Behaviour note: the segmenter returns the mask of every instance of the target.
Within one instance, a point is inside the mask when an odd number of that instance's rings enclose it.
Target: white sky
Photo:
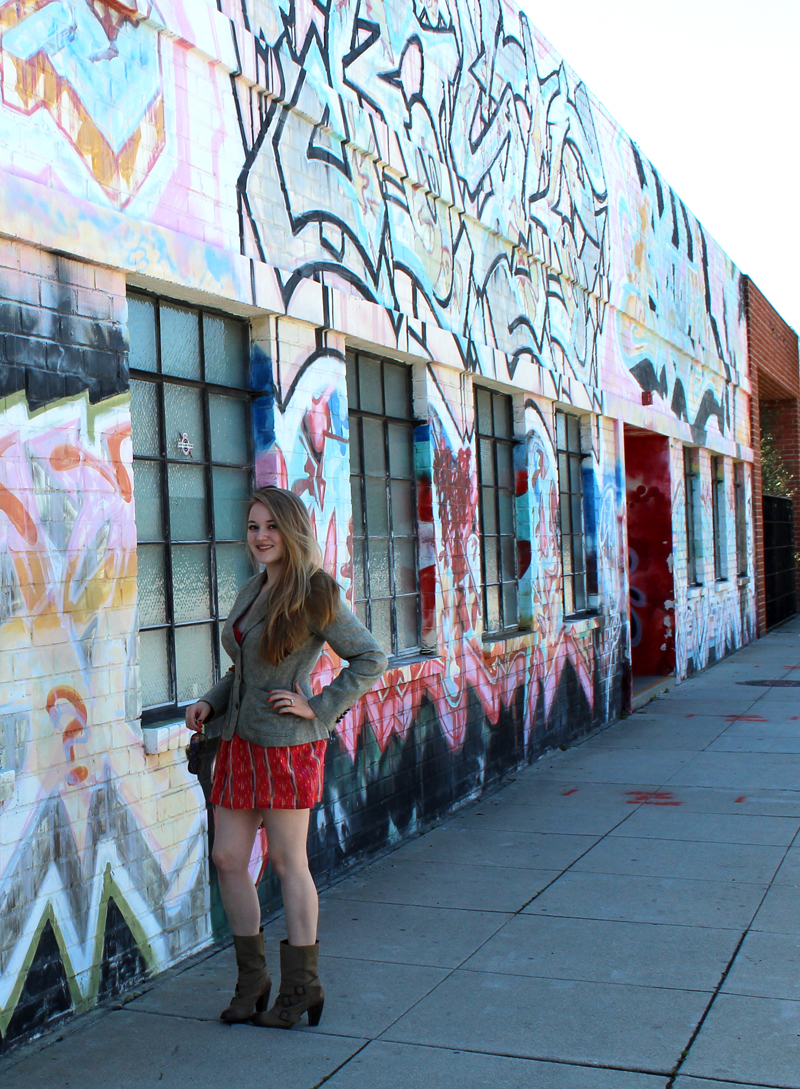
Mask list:
[[[800,0],[520,0],[530,19],[602,102],[731,258],[755,283],[796,332],[800,329]]]

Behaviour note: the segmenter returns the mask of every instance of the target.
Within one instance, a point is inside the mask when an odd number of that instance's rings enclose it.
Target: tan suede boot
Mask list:
[[[280,945],[281,979],[279,995],[269,1012],[257,1012],[251,1019],[257,1025],[265,1027],[291,1028],[301,1020],[303,1013],[307,1011],[309,1025],[313,1027],[319,1023],[324,1003],[324,991],[318,976],[318,965],[319,945],[318,940],[313,946],[292,946],[284,939]]]
[[[228,1007],[221,1012],[220,1017],[224,1021],[233,1023],[247,1021],[256,1011],[265,1011],[268,1005],[271,987],[271,980],[269,970],[266,965],[265,949],[263,933],[259,932],[256,936],[233,936],[238,972],[238,979],[234,996]]]

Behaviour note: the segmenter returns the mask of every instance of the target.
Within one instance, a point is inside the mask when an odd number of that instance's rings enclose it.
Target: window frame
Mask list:
[[[746,495],[745,463],[737,460],[734,464],[734,498],[736,533],[737,577],[748,577],[749,569],[747,542]]]
[[[687,585],[698,587],[704,586],[704,580],[701,576],[701,566],[703,558],[702,541],[700,535],[701,525],[699,521],[700,479],[699,449],[685,444],[683,448],[684,456],[685,514],[687,558]]]
[[[521,631],[519,619],[519,563],[517,546],[518,536],[514,452],[519,443],[514,434],[514,404],[512,395],[475,382],[473,386],[474,400],[476,454],[478,489],[478,516],[480,528],[480,550],[484,639],[493,640]],[[510,493],[512,532],[502,532],[501,494]],[[487,573],[487,537],[496,539],[495,563],[497,580],[490,582]],[[505,578],[505,563],[503,556],[503,540],[510,538],[513,543],[513,577]],[[501,449],[507,449],[510,468],[510,484],[501,486]],[[479,400],[483,394],[489,398],[491,430],[482,430],[483,414]],[[484,505],[485,495],[490,490],[492,494],[494,533],[487,533],[487,512]],[[499,626],[489,627],[491,587],[497,589],[497,614]],[[486,484],[483,454],[484,442],[491,448],[491,467],[494,480]],[[513,620],[509,623],[507,616],[506,587],[513,586],[515,607]],[[497,434],[498,404],[505,415],[506,435]]]
[[[413,371],[408,363],[359,349],[348,349],[346,356],[350,466],[353,566],[352,585],[354,611],[380,642],[380,634],[374,631],[374,607],[376,602],[388,601],[390,647],[384,649],[391,660],[400,662],[428,654],[422,642],[422,597],[420,581],[420,539],[418,509],[417,476],[415,462],[415,430],[419,423],[414,414]],[[367,477],[378,475],[365,472],[364,420],[379,422],[383,437],[383,462],[386,485],[386,533],[369,533],[368,519],[370,506],[367,491]],[[386,541],[389,594],[371,593],[371,568],[370,541]],[[405,373],[407,415],[391,415],[387,413],[387,367],[402,369]],[[411,534],[395,533],[394,501],[392,483],[411,482]],[[382,412],[363,407],[361,388],[362,363],[380,366]],[[390,430],[391,426],[401,426],[409,432],[408,460],[410,475],[393,475]],[[396,541],[412,541],[414,591],[400,592],[397,587],[398,558]],[[400,646],[402,626],[398,618],[398,601],[414,599],[416,639],[412,646]],[[359,572],[363,582],[364,596],[359,596]],[[354,501],[354,481],[358,481],[358,500]],[[360,547],[363,555],[360,568],[357,551]],[[359,460],[358,466],[354,466],[354,450]],[[356,525],[359,512],[362,520]]]
[[[555,447],[557,462],[559,544],[562,578],[562,605],[565,619],[579,619],[596,613],[590,602],[589,588],[591,575],[586,546],[586,498],[583,483],[583,462],[587,456],[583,450],[582,433],[583,415],[556,407],[554,416],[555,422]],[[576,604],[575,578],[582,578],[584,605],[579,608],[567,609],[567,587],[571,584],[572,605]],[[570,531],[565,535],[564,527],[564,496],[569,498]],[[577,448],[572,450],[569,421],[573,421],[577,431]],[[580,514],[580,531],[576,532],[573,527],[576,500],[580,501],[577,508]],[[565,536],[569,539],[570,570],[566,571],[565,554]],[[573,467],[576,463],[578,467],[575,472],[580,484],[579,492],[573,490]],[[562,460],[566,458],[568,487],[564,488]],[[580,561],[576,568],[574,542],[579,541]],[[563,431],[567,446],[562,448],[559,422],[564,419]]]
[[[165,584],[165,623],[137,624],[137,632],[165,631],[169,689],[173,696],[172,701],[142,708],[141,719],[144,728],[171,720],[198,697],[179,700],[176,630],[207,625],[211,632],[211,673],[208,688],[219,680],[222,672],[220,634],[226,618],[220,610],[217,545],[238,544],[244,549],[244,533],[237,539],[217,537],[213,476],[215,468],[248,470],[250,491],[254,486],[253,403],[258,393],[250,387],[249,359],[250,325],[248,321],[214,308],[200,306],[137,289],[128,290],[127,297],[145,299],[153,306],[155,335],[155,369],[130,368],[130,382],[147,383],[156,388],[157,441],[159,454],[133,453],[134,497],[136,462],[159,465],[162,536],[159,540],[143,540],[137,523],[137,557],[141,548],[156,545],[163,547]],[[171,521],[169,467],[193,462],[173,457],[167,433],[165,390],[167,385],[197,390],[200,395],[204,452],[203,460],[193,463],[201,465],[206,511],[206,539],[186,540],[174,538]],[[205,546],[208,551],[209,598],[210,616],[181,622],[175,619],[173,549],[176,545]],[[193,313],[197,321],[200,378],[188,378],[165,372],[162,359],[161,304],[181,307]],[[206,338],[204,332],[205,314],[241,325],[243,376],[247,386],[227,385],[206,380]],[[247,456],[246,466],[214,459],[212,447],[211,396],[231,397],[244,402],[248,423],[245,437]]]
[[[715,578],[717,582],[728,581],[727,568],[728,564],[727,549],[727,525],[725,499],[726,495],[726,482],[725,459],[720,455],[711,456],[712,517],[715,572]]]

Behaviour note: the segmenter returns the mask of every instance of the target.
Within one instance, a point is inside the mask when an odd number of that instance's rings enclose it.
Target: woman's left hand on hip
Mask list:
[[[310,706],[298,682],[294,691],[279,689],[271,691],[267,697],[273,708],[278,713],[290,713],[307,720],[315,719],[316,715]]]

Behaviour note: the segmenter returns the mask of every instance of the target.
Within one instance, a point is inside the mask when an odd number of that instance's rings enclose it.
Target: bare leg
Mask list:
[[[318,905],[317,890],[308,868],[307,843],[310,810],[292,810],[275,809],[259,811],[267,834],[270,861],[281,882],[289,944],[293,946],[312,946],[317,939]]]
[[[213,852],[213,860],[217,870],[224,907],[232,933],[239,936],[257,935],[260,929],[261,911],[256,889],[248,868],[255,836],[263,815],[263,811],[253,810],[233,810],[220,806],[215,806],[215,838]]]

